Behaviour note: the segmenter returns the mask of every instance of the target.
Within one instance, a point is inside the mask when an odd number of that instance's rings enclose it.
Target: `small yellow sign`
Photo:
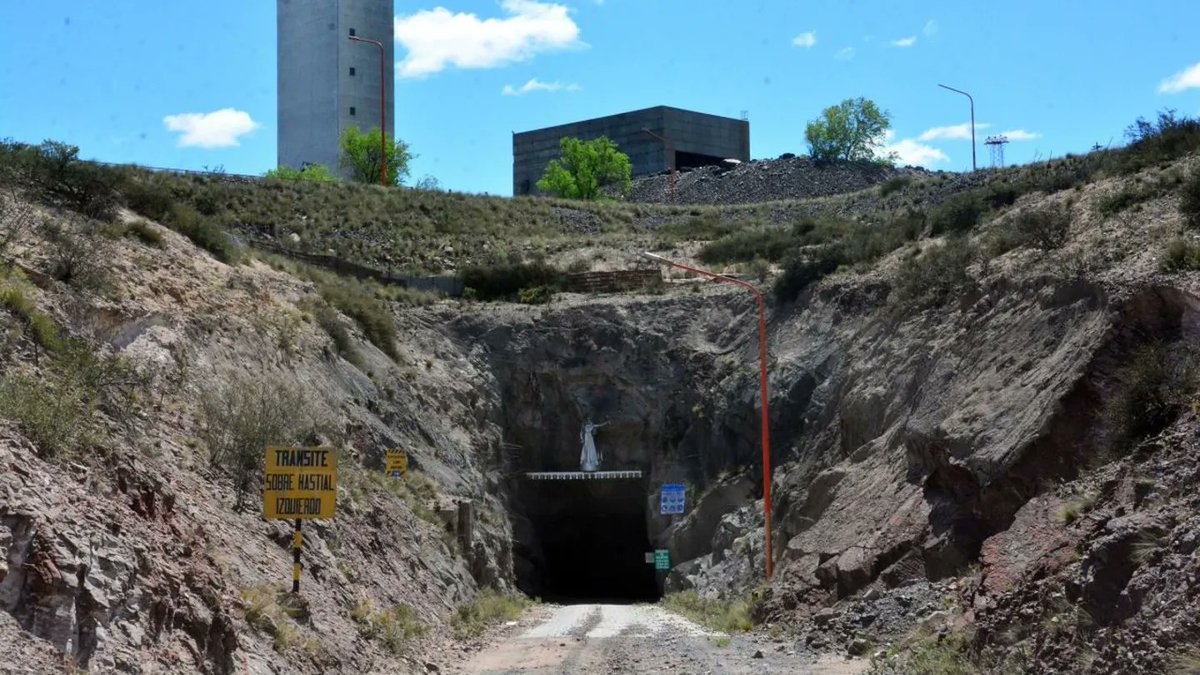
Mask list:
[[[406,477],[408,470],[408,456],[406,450],[390,449],[386,451],[386,472],[389,477],[394,478]]]
[[[329,519],[335,515],[337,479],[336,452],[331,448],[320,447],[306,448],[268,447],[266,451],[264,486],[264,516],[268,519]]]

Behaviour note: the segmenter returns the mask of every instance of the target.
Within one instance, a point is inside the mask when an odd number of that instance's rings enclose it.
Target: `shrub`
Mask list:
[[[59,328],[52,318],[39,310],[31,296],[32,290],[29,286],[14,279],[0,286],[0,305],[16,316],[24,327],[24,332],[35,345],[49,352],[59,349]]]
[[[963,193],[952,197],[930,211],[928,216],[931,228],[931,235],[936,236],[948,234],[962,234],[970,231],[979,223],[984,211],[982,203],[978,195],[974,193]]]
[[[698,259],[708,264],[735,262],[745,262],[760,258],[773,262],[781,260],[789,253],[795,250],[799,242],[795,233],[776,228],[754,228],[728,234],[705,245],[698,254]]]
[[[548,303],[552,300],[555,293],[555,288],[548,286],[536,286],[534,287],[523,288],[518,291],[518,302],[525,304],[544,304]]]
[[[528,597],[517,595],[504,595],[490,588],[485,588],[469,603],[458,607],[451,619],[451,628],[456,639],[465,640],[479,636],[491,626],[506,621],[516,619],[525,609],[533,604]]]
[[[510,263],[490,266],[472,266],[463,270],[462,277],[464,286],[473,288],[477,298],[484,300],[511,299],[516,297],[522,289],[541,286],[558,289],[562,287],[562,274],[552,266],[542,263]]]
[[[163,237],[162,233],[147,221],[138,219],[129,222],[124,232],[125,236],[130,236],[147,245],[155,247],[162,247]]]
[[[783,267],[782,273],[776,281],[774,290],[778,300],[782,302],[792,302],[810,285],[817,282],[836,271],[839,265],[837,259],[828,253],[823,254],[818,253],[815,258],[797,256],[788,261]]]
[[[73,454],[84,443],[86,424],[93,407],[78,382],[68,375],[52,371],[41,376],[11,375],[0,380],[0,416],[16,422],[26,436],[49,458]]]
[[[399,655],[408,641],[425,633],[427,629],[421,622],[411,607],[405,604],[398,604],[390,610],[377,610],[369,599],[360,599],[351,612],[351,617],[359,626],[359,631],[366,637],[372,639],[379,638],[393,655]]]
[[[302,444],[313,439],[321,425],[314,418],[308,398],[298,386],[246,375],[236,376],[204,393],[201,398],[201,418],[205,421],[200,435],[209,448],[211,465],[225,470],[233,478],[237,500],[235,508],[241,509],[252,486],[261,479],[265,450],[268,446]]]
[[[344,325],[338,312],[327,304],[322,303],[314,309],[315,318],[317,323],[330,338],[333,344],[335,352],[343,358],[360,369],[364,367],[361,355],[354,346],[349,332]]]
[[[1170,108],[1159,112],[1156,119],[1148,120],[1140,117],[1125,130],[1126,137],[1131,143],[1118,153],[1116,161],[1119,170],[1125,173],[1132,173],[1149,166],[1176,159],[1200,149],[1200,120],[1183,116],[1177,116],[1175,111]]]
[[[188,206],[174,202],[171,207],[165,224],[186,237],[198,246],[212,253],[215,258],[228,264],[237,264],[242,258],[242,250],[223,229]]]
[[[69,221],[65,223],[47,222],[43,227],[43,233],[49,244],[50,276],[76,288],[96,290],[108,284],[108,272],[105,266],[109,260],[109,242],[96,236],[94,225],[84,225]]]
[[[975,675],[986,672],[1021,672],[1017,670],[991,670],[984,667],[984,663],[966,635],[959,633],[951,633],[945,636],[931,632],[927,627],[916,631],[886,652],[886,656],[878,661],[874,659],[870,673],[894,672],[909,675]]]
[[[1015,240],[1022,246],[1048,250],[1061,248],[1067,242],[1070,226],[1070,212],[1064,208],[1050,207],[1039,209],[1026,209],[1013,217],[1006,225],[1013,233]]]
[[[1153,198],[1155,192],[1147,190],[1143,190],[1130,186],[1125,186],[1104,196],[1097,201],[1096,208],[1099,213],[1104,216],[1111,216],[1119,213],[1134,205]]]
[[[890,179],[880,185],[880,196],[885,197],[901,190],[909,186],[913,182],[910,176],[902,176]]]
[[[1163,258],[1160,264],[1163,271],[1168,272],[1176,272],[1200,270],[1200,244],[1181,237],[1177,237],[1168,242]]]
[[[26,236],[33,230],[36,222],[34,211],[29,205],[18,203],[15,199],[0,195],[0,263],[5,260],[7,250]]]
[[[919,305],[934,304],[944,304],[975,286],[974,279],[968,274],[967,269],[977,253],[975,248],[963,238],[953,238],[938,246],[932,246],[902,269],[895,282],[897,296],[903,302]]]
[[[339,277],[327,273],[316,276],[317,291],[325,301],[355,321],[368,340],[390,358],[394,360],[399,357],[395,344],[396,334],[394,320],[387,306],[376,297],[372,286],[359,280]]]
[[[1179,209],[1186,226],[1191,228],[1200,229],[1200,169],[1196,169],[1184,184],[1181,193],[1181,199]]]
[[[121,195],[125,203],[130,209],[143,216],[164,224],[171,217],[173,208],[176,202],[169,189],[160,181],[153,177],[137,178],[130,176],[120,187]]]
[[[285,166],[281,166],[266,172],[264,178],[270,180],[305,181],[312,182],[332,182],[340,180],[329,168],[321,164],[310,164],[299,170]]]
[[[999,209],[1014,204],[1023,193],[1022,187],[1009,182],[992,183],[983,193],[982,200],[987,206],[993,209]]]
[[[662,599],[662,606],[695,621],[711,629],[728,633],[749,631],[753,626],[750,616],[749,603],[743,600],[711,600],[703,598],[694,589],[665,595]]]
[[[1162,430],[1175,419],[1188,403],[1197,386],[1196,370],[1188,354],[1186,359],[1174,354],[1167,343],[1155,342],[1135,348],[1114,375],[1114,392],[1105,405],[1103,418],[1108,422],[1109,451],[1120,455],[1129,450],[1139,441]]]
[[[118,170],[83,161],[78,158],[78,147],[48,139],[39,146],[24,146],[21,155],[24,177],[35,194],[41,199],[76,211],[88,217],[107,221],[114,219],[119,202],[116,189],[122,178]]]
[[[387,479],[386,486],[388,491],[400,498],[417,517],[440,528],[444,524],[430,505],[436,503],[438,499],[438,492],[436,484],[426,475],[411,469],[402,479]]]

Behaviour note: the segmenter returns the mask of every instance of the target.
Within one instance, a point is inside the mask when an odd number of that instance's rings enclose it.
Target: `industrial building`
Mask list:
[[[382,126],[381,114],[385,112],[388,136],[394,137],[394,30],[393,0],[277,0],[278,114],[278,165],[296,168],[318,162],[339,173],[339,134],[352,124],[363,131]],[[385,111],[381,111],[380,49],[371,43],[350,40],[352,36],[380,42],[383,47],[383,81],[386,85]]]
[[[749,121],[662,106],[513,134],[513,195],[537,194],[536,184],[551,160],[560,156],[560,140],[565,137],[576,137],[586,141],[605,135],[630,157],[634,177],[662,172],[671,168],[673,158],[676,170],[716,164],[726,159],[748,161],[750,157]]]

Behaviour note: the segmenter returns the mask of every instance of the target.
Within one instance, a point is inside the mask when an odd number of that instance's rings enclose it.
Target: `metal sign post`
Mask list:
[[[322,447],[306,448],[267,447],[265,459],[264,492],[264,517],[273,520],[292,520],[294,524],[293,547],[293,577],[292,592],[298,594],[301,570],[302,521],[306,519],[328,519],[333,517],[336,509],[337,465],[335,449]]]

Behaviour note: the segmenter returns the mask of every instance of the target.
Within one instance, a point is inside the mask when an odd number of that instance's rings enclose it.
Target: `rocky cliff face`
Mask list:
[[[161,249],[121,239],[107,260],[113,285],[99,293],[77,290],[40,273],[45,243],[30,238],[18,259],[35,286],[14,274],[0,284],[18,287],[70,335],[87,341],[100,354],[124,357],[132,365],[140,388],[123,411],[98,410],[93,435],[74,453],[55,456],[31,443],[13,423],[0,423],[0,607],[5,613],[0,644],[21,646],[30,635],[73,664],[99,671],[273,672],[282,657],[291,671],[407,669],[444,636],[446,619],[483,584],[512,588],[508,524],[491,470],[501,439],[494,406],[471,363],[425,316],[399,312],[400,356],[390,360],[343,319],[360,363],[358,367],[338,356],[324,331],[301,317],[314,296],[312,286],[258,263],[233,267],[216,262],[165,229]],[[279,591],[290,586],[291,523],[261,519],[256,491],[239,511],[230,474],[211,463],[202,436],[202,400],[232,382],[267,382],[273,387],[304,391],[309,416],[325,421],[316,441],[342,448],[337,518],[305,526],[301,607]],[[19,315],[3,311],[6,346],[0,365],[6,377],[26,373],[47,378],[48,358],[23,337]],[[382,451],[390,446],[408,449],[414,468],[438,486],[428,494],[393,488],[382,475]],[[427,635],[389,646],[369,623],[402,604],[411,608]],[[454,533],[455,501],[473,501],[477,527],[466,551]],[[52,668],[43,649],[29,648],[32,670]]]
[[[39,667],[63,658],[92,669],[268,672],[284,654],[296,671],[421,669],[444,648],[447,618],[482,585],[540,593],[563,587],[561,556],[579,542],[601,541],[594,552],[641,571],[646,548],[667,548],[673,555],[666,591],[694,587],[706,595],[737,596],[761,584],[764,561],[754,306],[746,293],[709,284],[670,284],[662,294],[601,297],[561,295],[548,306],[438,302],[426,306],[390,305],[397,333],[392,357],[375,347],[347,316],[334,315],[353,346],[352,359],[313,318],[314,285],[258,262],[229,267],[165,229],[161,248],[121,238],[105,258],[112,286],[84,291],[53,278],[48,242],[32,238],[16,251],[27,282],[13,275],[0,282],[18,286],[69,335],[134,364],[141,388],[126,410],[96,409],[92,435],[68,455],[53,456],[12,420],[0,423],[0,637]],[[984,640],[1009,631],[1059,582],[1070,607],[1084,607],[1107,633],[1088,633],[1098,652],[1135,637],[1152,663],[1166,662],[1152,631],[1187,637],[1187,605],[1170,599],[1171,584],[1195,585],[1188,557],[1194,547],[1186,437],[1196,422],[1172,418],[1142,431],[1131,457],[1116,442],[1122,431],[1112,405],[1138,386],[1126,368],[1149,345],[1166,371],[1190,362],[1186,347],[1197,338],[1200,283],[1193,275],[1159,273],[1160,242],[1181,228],[1172,195],[1152,199],[1134,216],[1106,217],[1095,205],[1116,187],[1102,182],[1076,191],[1028,196],[968,240],[983,245],[1023,209],[1055,206],[1072,216],[1065,246],[974,256],[949,301],[914,301],[897,291],[899,275],[944,242],[928,238],[897,251],[869,269],[845,270],[770,313],[769,334],[777,578],[760,592],[762,617],[837,630],[860,650],[867,624],[901,628],[907,615],[952,593]],[[239,380],[303,389],[319,430],[312,439],[344,450],[336,520],[305,527],[305,601],[296,607],[277,592],[289,579],[291,531],[287,523],[262,521],[255,504],[236,509],[235,475],[209,461],[202,400]],[[580,426],[586,419],[605,423],[597,437],[607,468],[642,470],[640,481],[588,492],[530,490],[524,472],[577,468]],[[11,302],[1,312],[4,374],[47,378],[49,365]],[[381,639],[372,616],[407,605],[428,631],[398,644]],[[429,483],[403,487],[382,478],[382,453],[403,446]],[[665,481],[686,484],[690,511],[680,518],[657,515],[658,488]],[[462,537],[456,501],[474,503],[474,536]],[[1045,662],[1059,665],[1076,656],[1059,641],[1042,649]],[[579,577],[610,584],[599,557]],[[1161,456],[1146,448],[1178,438]],[[1104,652],[1113,670],[1129,660]]]

